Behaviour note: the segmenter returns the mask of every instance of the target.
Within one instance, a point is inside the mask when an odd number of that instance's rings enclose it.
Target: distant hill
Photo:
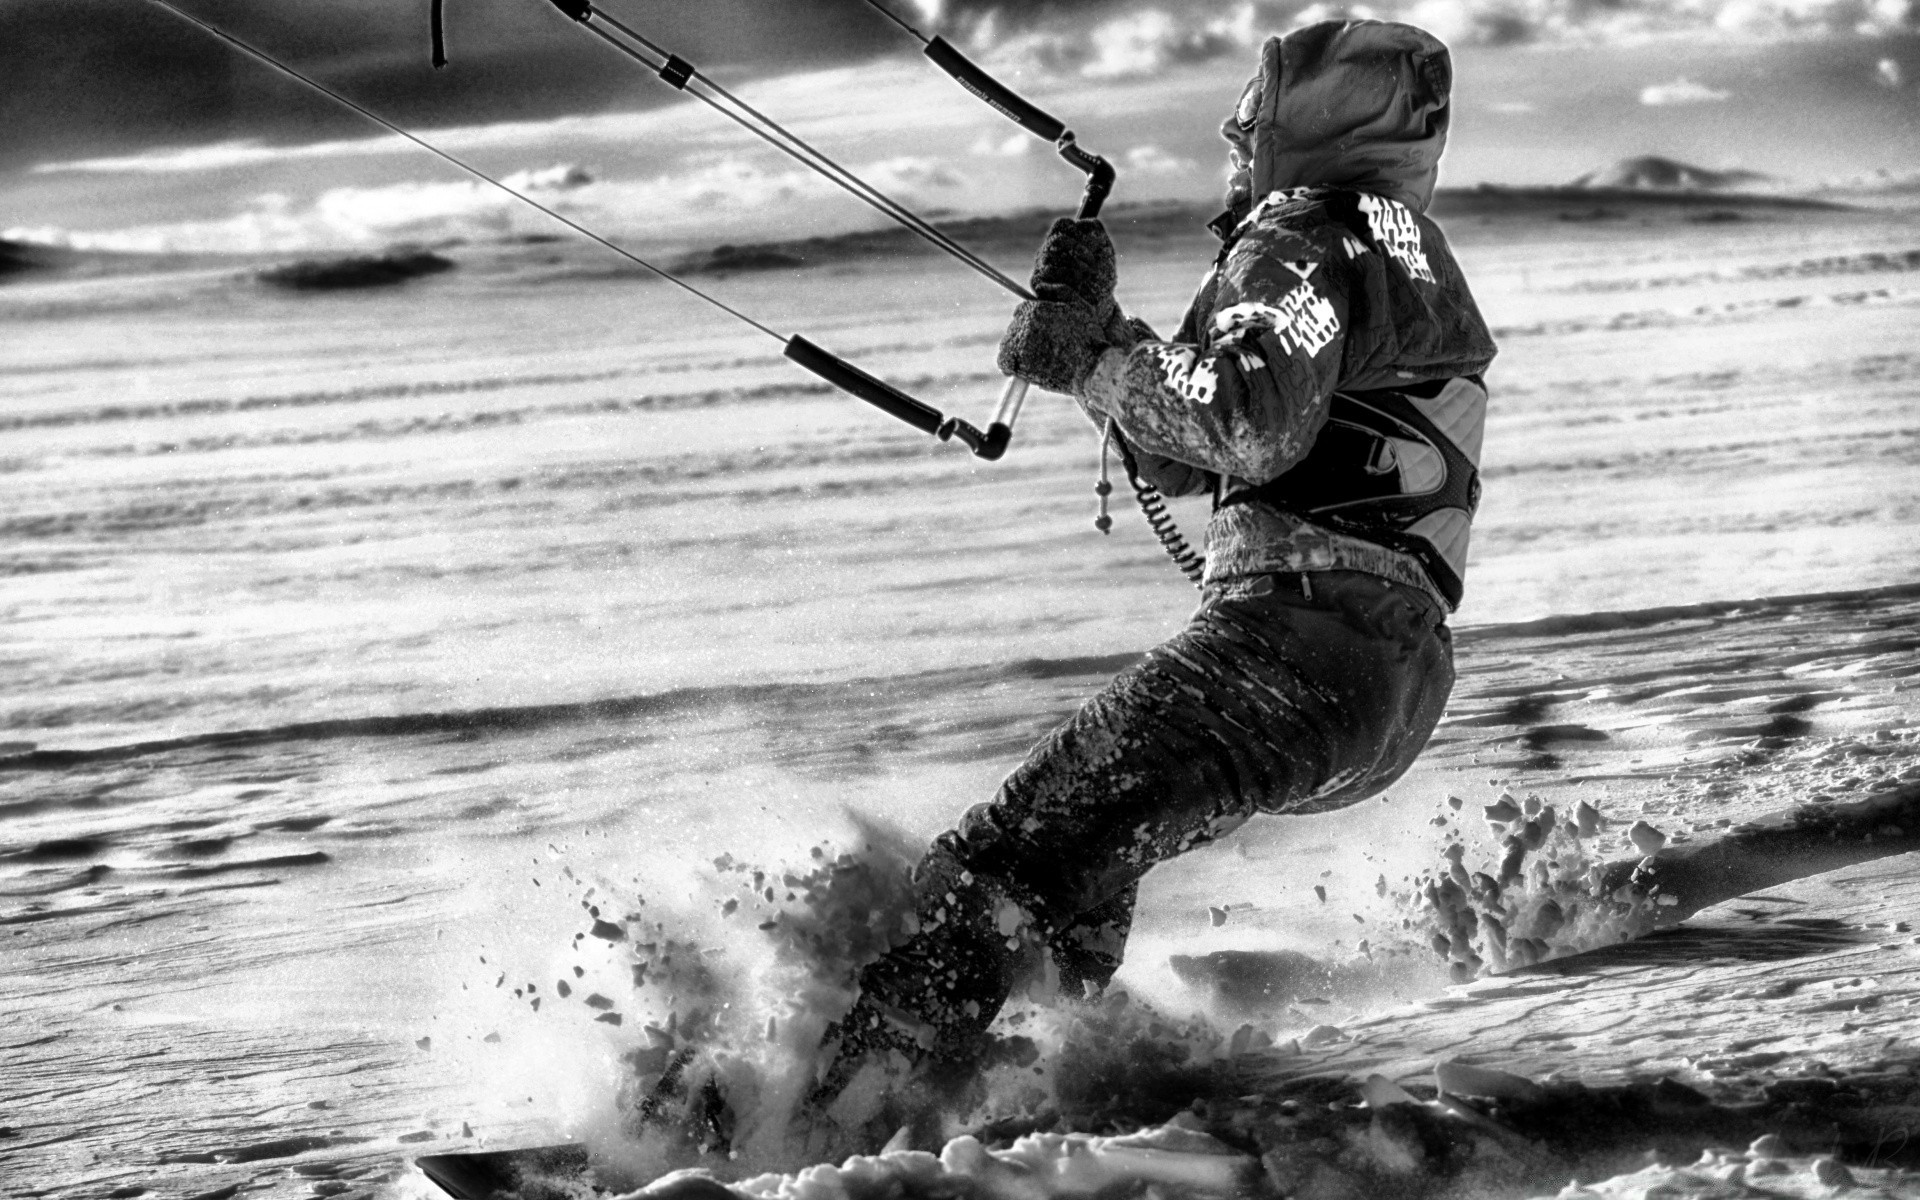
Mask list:
[[[1749,170],[1712,170],[1656,155],[1631,156],[1559,186],[1509,186],[1484,183],[1470,189],[1439,189],[1430,212],[1439,217],[1517,218],[1542,217],[1571,222],[1599,222],[1630,219],[1675,219],[1697,224],[1750,219],[1760,214],[1793,210],[1832,210],[1849,206],[1812,195],[1775,177]]]
[[[392,286],[410,279],[454,269],[455,262],[433,252],[416,248],[406,248],[372,256],[353,256],[303,260],[259,270],[255,275],[261,282],[292,290],[340,290]]]
[[[0,238],[0,277],[28,271],[45,269],[66,265],[73,256],[56,248],[28,242]]]
[[[1605,168],[1585,174],[1572,181],[1569,187],[1588,190],[1685,191],[1746,191],[1766,188],[1777,183],[1772,177],[1758,172],[1743,170],[1717,171],[1687,164],[1656,155],[1627,157]]]
[[[0,283],[49,277],[74,278],[95,278],[115,275],[165,272],[197,267],[216,267],[240,261],[240,256],[162,252],[156,253],[75,248],[27,238],[0,237]]]
[[[1719,188],[1602,182],[1602,172],[1583,177],[1594,183],[1551,186],[1510,186],[1483,184],[1468,188],[1440,188],[1434,195],[1430,213],[1443,220],[1454,219],[1586,222],[1667,220],[1697,224],[1739,221],[1771,213],[1842,210],[1852,206],[1832,200],[1768,190],[1743,191],[1729,182]],[[906,230],[891,228],[783,241],[723,245],[695,250],[671,261],[673,269],[682,274],[725,274],[798,269],[934,254]],[[1205,226],[1220,211],[1216,205],[1173,202],[1113,203],[1102,215],[1108,227],[1132,249],[1155,243],[1191,242],[1196,253],[1208,252],[1218,244]],[[1028,259],[1058,210],[1033,209],[999,215],[939,221],[939,228],[975,250],[1010,265]],[[1701,172],[1720,181],[1765,177],[1743,172]],[[1700,170],[1673,163],[1680,173]]]

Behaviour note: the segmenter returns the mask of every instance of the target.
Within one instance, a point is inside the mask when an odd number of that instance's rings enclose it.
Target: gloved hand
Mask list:
[[[1067,287],[1054,284],[1036,286],[1037,300],[1020,303],[998,350],[997,365],[1004,374],[1018,375],[1047,390],[1073,395],[1108,345],[1106,326],[1092,307]]]
[[[1099,219],[1063,218],[1055,219],[1037,254],[1030,282],[1037,295],[1046,287],[1064,287],[1091,307],[1103,324],[1110,322],[1118,310],[1114,296],[1117,274],[1114,246]]]

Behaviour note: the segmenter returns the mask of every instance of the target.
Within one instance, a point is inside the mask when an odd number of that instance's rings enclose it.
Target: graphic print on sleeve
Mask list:
[[[1286,347],[1311,357],[1333,342],[1340,332],[1339,319],[1330,300],[1309,283],[1319,264],[1303,261],[1284,265],[1300,277],[1301,282],[1273,305],[1257,301],[1245,301],[1224,307],[1215,314],[1213,325],[1217,337],[1215,349],[1225,350],[1245,339],[1249,331],[1269,331]]]
[[[1168,344],[1155,348],[1154,354],[1165,388],[1195,404],[1210,405],[1218,393],[1219,380],[1215,360],[1210,357],[1203,359],[1195,347],[1178,344]]]
[[[1210,347],[1204,354],[1195,347],[1176,344],[1159,347],[1154,354],[1164,387],[1194,404],[1211,405],[1220,393],[1219,369],[1223,358],[1229,358],[1244,376],[1268,368],[1268,360],[1256,349],[1255,338],[1269,335],[1284,353],[1298,353],[1310,359],[1335,341],[1341,330],[1338,314],[1329,299],[1310,282],[1321,264],[1304,259],[1281,264],[1300,281],[1274,303],[1249,299],[1223,307],[1213,315]]]

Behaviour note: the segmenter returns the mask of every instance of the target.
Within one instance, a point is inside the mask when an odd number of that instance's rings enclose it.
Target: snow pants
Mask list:
[[[1020,977],[1047,951],[1067,990],[1103,986],[1120,962],[1139,879],[1155,864],[1219,837],[1258,813],[1311,813],[1340,808],[1381,792],[1412,764],[1440,717],[1454,679],[1450,636],[1440,604],[1420,591],[1357,571],[1254,576],[1210,586],[1188,627],[1123,673],[1036,747],[990,803],[976,806],[934,843],[914,872],[920,933],[862,972],[862,998],[837,1031],[846,1050],[896,1048],[939,1056],[963,1055],[976,1043]]]

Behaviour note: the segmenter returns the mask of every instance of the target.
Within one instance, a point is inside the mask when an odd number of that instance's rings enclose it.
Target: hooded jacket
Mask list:
[[[1443,234],[1425,215],[1445,140],[1451,71],[1445,46],[1412,26],[1377,21],[1321,22],[1264,43],[1260,69],[1224,128],[1239,168],[1228,193],[1238,219],[1172,341],[1149,338],[1103,352],[1080,389],[1080,402],[1097,421],[1112,417],[1146,477],[1170,495],[1213,492],[1218,502],[1208,532],[1207,583],[1271,572],[1356,568],[1423,589],[1451,609],[1458,606],[1472,503],[1458,474],[1477,466],[1486,395],[1478,380],[1496,350]],[[1353,424],[1355,393],[1414,406],[1422,433],[1377,423],[1371,444]],[[1446,505],[1413,505],[1412,496],[1446,493]]]

